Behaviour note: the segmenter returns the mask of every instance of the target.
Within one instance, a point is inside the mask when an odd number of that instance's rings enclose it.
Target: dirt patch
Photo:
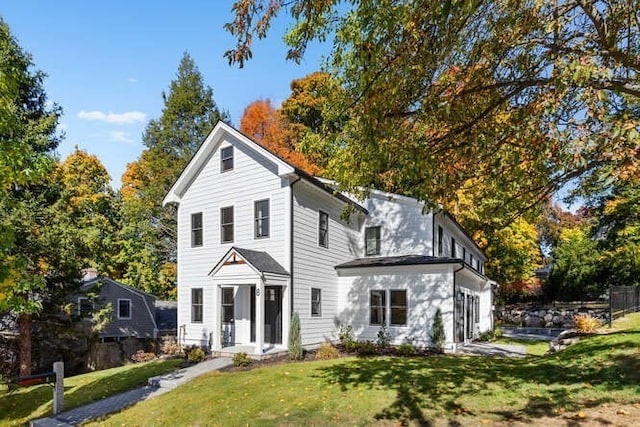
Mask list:
[[[530,426],[547,426],[551,427],[560,426],[582,426],[586,427],[593,426],[601,426],[632,427],[640,425],[640,402],[629,404],[617,404],[613,403],[605,404],[590,408],[586,408],[576,412],[565,412],[558,410],[558,415],[554,417],[544,417],[533,419],[509,420],[510,421],[497,422],[490,420],[480,420],[481,424],[493,426],[513,426],[517,427]]]

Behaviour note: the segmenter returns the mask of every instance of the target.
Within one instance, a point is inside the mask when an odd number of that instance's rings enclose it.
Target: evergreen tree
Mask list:
[[[300,360],[304,357],[303,349],[301,341],[301,328],[299,316],[297,312],[293,312],[291,319],[291,322],[289,330],[288,344],[288,348],[289,356],[291,360]]]
[[[441,310],[442,309],[438,308],[435,315],[430,336],[430,340],[432,348],[436,351],[442,353],[444,350],[444,346],[446,338],[444,327],[443,319]]]
[[[179,65],[176,77],[170,84],[169,93],[162,92],[164,107],[160,118],[149,121],[143,136],[143,143],[147,147],[138,160],[129,164],[122,178],[121,194],[123,203],[122,209],[123,225],[120,236],[122,248],[117,261],[124,266],[123,281],[162,298],[175,298],[176,224],[176,207],[162,208],[162,200],[201,143],[218,121],[228,121],[228,114],[218,108],[213,98],[213,90],[204,84],[202,76],[190,55],[185,53]]]

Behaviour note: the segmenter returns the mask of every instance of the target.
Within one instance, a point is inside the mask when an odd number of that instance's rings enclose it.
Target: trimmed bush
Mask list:
[[[334,359],[340,357],[340,352],[330,343],[326,342],[321,344],[315,356],[316,359]]]
[[[379,330],[377,334],[377,338],[376,343],[377,344],[379,348],[384,349],[390,346],[390,335],[388,329],[386,325],[382,325]]]
[[[202,349],[198,347],[190,351],[188,355],[188,361],[191,363],[199,363],[205,360],[206,355]]]
[[[595,318],[590,315],[584,314],[574,316],[575,327],[578,332],[585,333],[594,333],[601,325],[600,321],[596,318]]]
[[[430,338],[432,347],[436,351],[440,353],[444,352],[445,336],[444,325],[443,320],[442,313],[440,308],[438,308],[435,314]]]
[[[291,360],[302,360],[304,355],[302,346],[301,341],[301,329],[299,317],[298,313],[294,312],[291,319],[291,323],[289,331],[289,341],[288,348],[289,356]]]
[[[237,367],[244,367],[249,366],[252,362],[252,361],[245,352],[235,353],[232,359],[233,365]]]
[[[373,342],[366,340],[368,341],[361,341],[357,342],[357,346],[355,350],[358,356],[372,356],[378,354],[378,348]]]
[[[408,342],[404,342],[406,343],[403,343],[397,347],[397,351],[398,355],[405,357],[407,357],[415,355],[417,351],[416,347],[412,344]]]

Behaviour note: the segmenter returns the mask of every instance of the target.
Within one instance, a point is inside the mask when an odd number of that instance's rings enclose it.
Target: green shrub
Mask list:
[[[404,342],[406,343],[403,343],[397,347],[397,351],[400,356],[407,357],[412,356],[416,354],[417,350],[415,346],[409,342]]]
[[[190,351],[188,355],[188,361],[191,363],[199,363],[205,360],[205,355],[204,351],[200,348],[199,347]]]
[[[357,342],[356,352],[358,356],[369,356],[376,355],[378,352],[378,348],[373,342],[366,340],[368,341],[361,341]]]
[[[252,361],[245,352],[235,353],[232,359],[233,365],[237,367],[244,367],[249,366],[252,362]]]
[[[445,335],[443,319],[441,310],[442,309],[438,308],[435,314],[430,338],[432,347],[436,351],[442,353],[444,350],[444,346],[446,337]]]
[[[154,353],[150,352],[145,352],[142,350],[138,350],[135,354],[131,356],[131,360],[135,363],[139,363],[151,361],[156,359],[157,357]]]
[[[386,325],[382,325],[379,330],[377,334],[377,338],[376,343],[377,344],[379,348],[383,349],[389,347],[390,343],[390,335],[388,329]]]
[[[340,357],[340,352],[330,343],[326,342],[321,344],[315,356],[316,359],[334,359]]]
[[[338,338],[341,346],[342,346],[349,351],[353,351],[348,349],[353,347],[354,340],[352,333],[352,325],[347,325],[341,324],[338,331]]]
[[[294,312],[291,319],[291,323],[289,331],[289,341],[288,348],[289,356],[291,360],[300,360],[304,358],[303,348],[301,342],[301,330],[299,316],[297,312]]]
[[[495,331],[493,330],[488,330],[479,334],[478,339],[480,341],[485,342],[492,341],[496,338],[495,335]]]

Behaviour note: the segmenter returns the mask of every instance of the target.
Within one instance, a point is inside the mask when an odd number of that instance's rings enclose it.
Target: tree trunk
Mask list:
[[[31,334],[31,315],[27,314],[21,314],[18,319],[18,324],[20,332],[18,340],[19,350],[20,376],[26,376],[31,375],[31,349],[32,345]]]

